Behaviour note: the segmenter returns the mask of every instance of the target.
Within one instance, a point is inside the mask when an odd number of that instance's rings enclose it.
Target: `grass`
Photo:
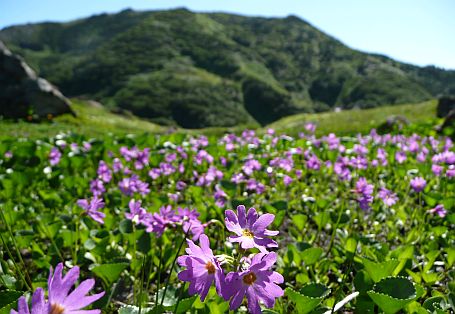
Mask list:
[[[376,128],[387,120],[388,117],[400,115],[404,117],[411,123],[422,123],[436,118],[436,114],[437,100],[431,100],[416,104],[408,104],[378,107],[377,108],[360,110],[349,110],[337,112],[328,112],[313,114],[299,114],[283,118],[267,126],[268,127],[293,135],[301,131],[307,122],[313,122],[318,125],[317,134],[320,135],[327,134],[332,132],[338,135],[349,135],[355,133],[367,133],[372,128]]]
[[[78,116],[65,115],[55,118],[51,123],[35,123],[0,121],[0,138],[13,137],[20,137],[39,138],[53,136],[61,132],[72,132],[95,137],[106,133],[121,134],[131,133],[138,134],[146,132],[153,133],[164,133],[169,129],[133,116],[126,116],[112,113],[105,108],[94,106],[80,100],[72,100],[74,110]],[[436,118],[436,112],[437,100],[433,100],[422,103],[398,105],[362,110],[350,110],[338,112],[329,112],[314,114],[298,114],[281,119],[263,128],[272,128],[291,135],[295,135],[302,130],[306,122],[314,122],[318,125],[317,134],[321,135],[333,132],[339,135],[351,135],[357,133],[366,133],[373,127],[377,127],[384,122],[391,116],[400,115],[405,117],[412,123],[423,123]],[[229,132],[239,133],[246,128],[254,128],[254,125],[243,125],[230,128],[217,127],[193,130],[177,129],[177,132],[196,134],[219,135]]]
[[[72,99],[72,107],[78,117],[67,114],[55,118],[52,122],[42,123],[30,123],[23,121],[16,122],[10,121],[0,121],[0,138],[13,137],[22,137],[37,138],[53,136],[61,132],[72,132],[89,136],[97,136],[109,133],[119,134],[132,133],[140,133],[149,132],[153,133],[164,132],[165,128],[155,124],[138,118],[133,116],[128,116],[111,113],[108,109],[101,107],[91,105],[84,101]]]

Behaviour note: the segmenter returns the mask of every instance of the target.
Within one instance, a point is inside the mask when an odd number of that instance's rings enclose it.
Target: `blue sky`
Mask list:
[[[64,21],[104,12],[116,12],[128,7],[140,10],[165,9],[183,6],[196,11],[220,11],[259,16],[283,17],[292,14],[299,16],[325,32],[339,39],[350,47],[364,51],[381,53],[402,61],[424,66],[431,64],[444,68],[455,69],[455,0],[272,0],[126,0],[0,0],[0,29],[9,25],[43,21]]]

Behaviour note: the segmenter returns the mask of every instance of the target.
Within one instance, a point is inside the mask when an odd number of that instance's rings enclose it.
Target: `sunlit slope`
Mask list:
[[[389,117],[398,115],[404,117],[411,123],[417,123],[426,122],[436,118],[436,112],[437,100],[433,100],[415,104],[409,104],[390,106],[385,106],[376,108],[361,110],[349,110],[338,112],[329,112],[314,114],[299,114],[283,118],[267,126],[272,128],[292,134],[303,130],[305,123],[310,122],[315,122],[318,126],[318,134],[326,134],[332,132],[338,134],[350,134],[359,132],[363,133],[368,132],[371,128],[376,127],[385,122]]]
[[[134,116],[115,114],[103,107],[94,106],[84,101],[78,100],[72,100],[72,107],[77,116],[65,115],[55,118],[52,122],[46,123],[10,122],[0,121],[0,137],[7,137],[12,136],[37,138],[47,136],[52,136],[60,132],[71,132],[91,136],[102,135],[108,133],[133,133],[156,132],[163,132],[164,128],[155,124]]]

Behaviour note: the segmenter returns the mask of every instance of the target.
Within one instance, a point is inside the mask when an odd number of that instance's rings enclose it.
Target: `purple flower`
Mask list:
[[[103,200],[98,198],[97,196],[94,196],[90,202],[86,199],[80,199],[77,201],[77,205],[85,210],[88,215],[94,220],[100,223],[100,224],[104,224],[105,213],[98,211],[98,210],[103,208],[105,204]]]
[[[150,148],[144,148],[144,150],[143,151],[137,150],[136,156],[137,160],[135,162],[135,167],[137,170],[141,170],[142,169],[146,166],[148,165],[150,156]]]
[[[120,181],[118,185],[122,193],[128,196],[132,196],[135,193],[139,193],[144,196],[148,194],[151,191],[148,187],[148,183],[141,181],[137,175],[133,175],[129,178],[125,178]]]
[[[421,177],[414,177],[410,182],[411,187],[415,192],[419,192],[423,191],[426,186],[427,183],[426,180]]]
[[[44,292],[42,288],[37,288],[32,297],[32,302],[31,313],[34,314],[48,314],[49,312],[49,304],[46,303],[44,297]],[[18,311],[12,310],[11,310],[10,314],[30,314],[29,308],[25,297],[23,296],[19,298],[18,303]]]
[[[455,167],[454,165],[450,165],[446,171],[446,175],[448,178],[452,178],[455,177]]]
[[[103,181],[107,183],[111,181],[112,177],[112,173],[107,164],[102,160],[99,163],[99,165],[97,171],[98,177]]]
[[[319,170],[321,165],[321,163],[317,156],[313,154],[308,160],[306,164],[306,166],[310,169],[315,170]]]
[[[398,200],[398,198],[395,193],[383,187],[382,187],[379,189],[378,196],[381,200],[382,198],[382,200],[386,206],[391,206],[395,204]]]
[[[62,155],[61,153],[57,147],[53,147],[50,152],[48,156],[51,166],[57,165],[60,161]]]
[[[215,186],[215,190],[216,190],[214,194],[215,202],[216,206],[221,207],[222,207],[226,204],[228,195],[225,193],[223,189],[218,186]]]
[[[171,206],[172,205],[168,205],[160,208],[159,213],[149,214],[146,215],[146,218],[143,223],[147,227],[146,232],[153,232],[159,236],[161,236],[165,230],[167,226],[171,226],[175,224],[175,222],[179,220],[178,216],[176,215]]]
[[[215,282],[215,286],[217,290],[218,294],[222,295],[224,282],[225,280],[223,270],[222,270],[218,261],[210,248],[210,243],[208,237],[204,234],[202,234],[199,239],[200,246],[195,245],[193,241],[187,239],[188,247],[186,250],[187,255],[180,256],[178,259],[178,264],[186,269],[180,272],[178,275],[179,280],[190,282],[189,289],[189,294],[192,295],[198,293],[200,296],[201,301],[204,301],[213,282]]]
[[[442,166],[435,164],[433,164],[431,168],[432,171],[435,176],[440,176],[444,168]]]
[[[254,179],[249,179],[246,184],[246,189],[249,191],[254,192],[257,194],[262,194],[265,190],[265,185],[259,182]]]
[[[425,161],[427,156],[425,152],[422,151],[418,153],[416,157],[416,160],[420,163],[426,162]]]
[[[242,168],[242,169],[247,176],[251,176],[255,170],[256,171],[257,171],[261,169],[261,165],[260,162],[254,159],[249,159],[251,160],[246,161]]]
[[[444,218],[446,216],[447,212],[442,204],[440,204],[435,207],[435,208],[429,210],[430,213],[432,214],[436,214],[442,218]]]
[[[372,195],[374,187],[373,185],[369,184],[368,183],[365,177],[360,177],[356,183],[356,189],[353,191],[358,194],[362,194],[366,196]]]
[[[185,189],[187,185],[184,181],[178,181],[176,184],[176,190],[181,191]]]
[[[7,151],[4,153],[4,157],[7,159],[9,159],[13,157],[13,153],[11,151]]]
[[[100,196],[106,191],[104,185],[103,181],[99,179],[95,179],[90,182],[90,189],[93,195],[96,196]]]
[[[204,233],[205,224],[202,224],[198,218],[200,214],[195,210],[191,210],[187,208],[177,208],[177,220],[182,222],[183,231],[186,233],[190,232],[193,236],[193,240],[195,241],[199,239],[200,235]]]
[[[290,176],[286,175],[284,175],[283,178],[283,182],[285,186],[289,186],[293,181],[293,180]]]
[[[115,158],[113,161],[113,169],[114,173],[120,172],[123,168],[123,165],[120,159],[119,158]]]
[[[226,286],[224,294],[225,298],[231,298],[230,303],[230,310],[234,310],[240,307],[246,295],[248,303],[248,309],[250,313],[262,313],[259,302],[262,301],[267,308],[273,308],[276,298],[283,296],[284,292],[278,284],[281,284],[285,281],[282,275],[269,269],[275,264],[277,257],[276,253],[272,252],[267,254],[263,253],[256,254],[252,259],[250,267],[246,270],[239,273],[231,272],[226,277]]]
[[[316,129],[316,125],[314,123],[308,122],[310,123],[306,123],[304,127],[306,131],[308,131],[310,133],[314,133]]]
[[[257,247],[262,253],[267,252],[267,248],[272,248],[277,247],[277,243],[269,238],[267,236],[275,236],[280,232],[267,230],[266,227],[270,225],[273,221],[275,216],[269,213],[259,216],[259,218],[255,208],[250,208],[247,213],[244,205],[239,205],[237,208],[237,215],[231,210],[226,210],[225,213],[226,216],[225,223],[228,230],[237,234],[229,237],[231,242],[239,242],[243,249],[247,249]]]
[[[146,216],[146,211],[145,209],[141,207],[141,202],[140,200],[136,201],[132,198],[129,203],[129,207],[130,211],[129,213],[125,213],[125,217],[130,220],[136,224],[141,224],[143,223]]]
[[[373,199],[372,193],[373,193],[374,186],[370,184],[368,184],[367,180],[363,177],[362,177],[357,181],[355,190],[352,191],[360,196],[358,198],[359,205],[362,210],[366,210],[370,209],[370,204],[372,203]]]
[[[396,151],[395,157],[396,161],[400,164],[404,162],[407,158],[406,153],[402,151],[398,151],[397,153]]]
[[[84,313],[97,314],[102,312],[99,310],[84,311],[83,308],[91,304],[101,298],[106,293],[104,292],[89,296],[86,295],[93,287],[95,283],[95,279],[88,279],[83,281],[73,290],[69,293],[70,289],[74,286],[78,279],[79,275],[79,267],[76,266],[69,270],[66,275],[62,278],[63,263],[59,263],[56,268],[54,275],[51,268],[48,281],[49,313],[81,314]]]

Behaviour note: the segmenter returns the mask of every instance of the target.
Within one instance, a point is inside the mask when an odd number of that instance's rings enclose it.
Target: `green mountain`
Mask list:
[[[0,31],[0,40],[4,41],[12,51],[21,55],[39,74],[58,86],[65,95],[95,99],[110,107],[122,108],[161,124],[175,124],[188,128],[212,126],[229,126],[243,124],[267,124],[294,113],[327,111],[334,107],[350,108],[355,107],[366,108],[387,104],[416,103],[443,94],[455,93],[455,71],[448,71],[434,67],[419,67],[398,62],[385,56],[363,53],[349,48],[339,41],[325,34],[298,17],[274,18],[249,17],[220,13],[195,13],[182,8],[177,10],[140,12],[128,10],[115,14],[103,14],[66,23],[42,23],[8,27]]]

